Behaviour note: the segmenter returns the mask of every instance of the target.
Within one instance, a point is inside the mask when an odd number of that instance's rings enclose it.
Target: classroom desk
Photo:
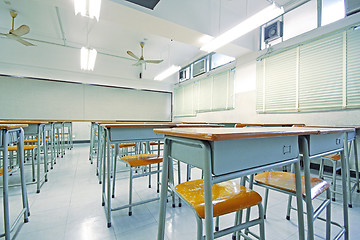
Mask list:
[[[354,160],[355,160],[354,165],[355,163],[355,171],[356,183],[351,188],[351,184],[350,175],[349,173],[347,177],[348,179],[347,181],[350,185],[349,190],[350,188],[349,197],[349,206],[352,207],[352,193],[356,188],[359,193],[360,191],[360,187],[358,179],[359,179],[359,158],[358,153],[360,152],[358,143],[360,136],[360,125],[350,125],[346,126],[308,126],[306,127],[311,127],[332,128],[350,128],[354,129],[354,132],[349,132],[347,135],[347,142],[349,143],[353,142]],[[350,161],[350,148],[349,151],[345,152],[345,157],[349,165]],[[349,169],[348,169],[350,173],[350,167],[348,164]]]
[[[102,205],[106,207],[107,219],[107,223],[109,228],[111,225],[111,211],[119,210],[119,208],[111,208],[111,204],[110,175],[111,168],[110,149],[110,144],[116,144],[124,142],[131,142],[158,141],[163,140],[163,134],[154,133],[153,128],[167,128],[172,127],[185,128],[189,126],[206,127],[210,126],[215,127],[220,125],[214,124],[186,124],[167,122],[137,122],[129,123],[118,123],[102,124],[98,125],[103,129],[99,129],[99,138],[101,138],[101,132],[104,131],[106,140],[105,145],[105,149],[104,154],[99,147],[100,156],[102,154],[103,156],[107,155],[106,161],[103,161],[102,178],[103,176],[103,190]],[[151,199],[147,201],[154,200],[155,199]],[[105,155],[106,150],[107,152]]]
[[[28,222],[29,209],[27,196],[25,179],[24,172],[24,132],[22,128],[28,126],[25,124],[0,124],[0,148],[3,152],[3,197],[4,219],[4,228],[5,232],[2,234],[0,234],[0,237],[5,237],[6,240],[10,240],[10,234],[14,229],[16,225],[20,220],[22,215],[24,215],[24,223]],[[13,224],[10,225],[9,212],[9,206],[8,183],[8,173],[7,169],[8,163],[8,145],[11,143],[17,143],[18,147],[20,173],[21,181],[21,187],[22,195],[23,207]]]
[[[207,240],[214,238],[213,227],[212,198],[212,184],[252,174],[272,168],[295,163],[296,189],[298,212],[299,234],[299,239],[305,239],[304,232],[304,219],[303,215],[300,176],[299,153],[303,153],[306,196],[310,196],[310,159],[334,152],[344,152],[344,134],[353,130],[349,129],[336,129],[308,128],[300,127],[296,128],[282,127],[277,128],[269,127],[249,127],[245,128],[191,128],[155,129],[154,133],[164,134],[165,138],[162,179],[161,186],[160,207],[158,231],[158,240],[163,240],[165,232],[166,200],[166,195],[169,182],[169,174],[172,170],[172,158],[176,159],[203,169],[204,173],[205,217],[205,232]],[[347,196],[343,193],[344,211],[345,239],[348,239],[348,219]],[[313,226],[312,221],[308,221],[309,239],[313,239]],[[306,198],[306,207],[308,212],[312,212],[311,199]],[[346,192],[346,179],[343,175],[344,188]],[[308,218],[313,218],[309,213]]]
[[[51,125],[47,125],[48,123],[47,121],[27,120],[7,120],[9,121],[4,121],[0,122],[0,124],[10,123],[13,124],[26,124],[27,126],[23,128],[24,130],[24,136],[27,137],[37,137],[37,154],[39,159],[37,162],[37,178],[36,182],[37,186],[37,193],[40,193],[40,188],[42,184],[43,180],[45,182],[47,182],[48,178],[47,177],[47,166],[48,158],[47,154],[46,141],[40,139],[46,139],[45,132],[47,131],[51,131]],[[42,181],[40,171],[41,147],[43,147],[44,151],[44,178]]]

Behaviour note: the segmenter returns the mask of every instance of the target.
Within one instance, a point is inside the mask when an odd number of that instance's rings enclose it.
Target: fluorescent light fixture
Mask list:
[[[209,52],[210,53],[223,46],[242,36],[269,21],[279,16],[284,13],[284,9],[277,7],[274,3],[271,5],[245,20],[231,29],[222,34],[200,48],[200,50]]]
[[[168,77],[177,72],[182,68],[179,66],[172,65],[172,66],[167,69],[155,77],[154,80],[161,81]]]
[[[76,15],[80,13],[83,17],[84,16],[91,18],[96,18],[97,21],[99,21],[100,12],[101,4],[101,0],[74,0],[74,4],[75,14]]]
[[[83,47],[81,49],[81,70],[89,70],[93,71],[96,59],[97,53],[96,49],[90,49]]]
[[[89,0],[89,14],[90,18],[96,18],[98,22],[99,20],[101,4],[101,0]]]

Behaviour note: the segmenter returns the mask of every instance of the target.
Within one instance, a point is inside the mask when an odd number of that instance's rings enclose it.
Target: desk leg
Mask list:
[[[165,138],[164,143],[163,162],[162,173],[161,182],[160,203],[159,219],[158,228],[158,233],[157,240],[164,240],[165,232],[165,228],[166,208],[166,204],[168,185],[169,165],[169,161],[173,161],[169,158],[170,149],[170,145],[167,143],[171,140],[169,140]]]
[[[8,137],[6,131],[3,135],[3,144],[4,148],[3,153],[3,198],[4,218],[5,238],[5,240],[10,240],[10,232],[9,213],[9,209],[8,190],[8,170],[7,172],[8,166]]]
[[[37,145],[38,143],[37,150],[37,189],[36,193],[40,193],[41,176],[40,167],[41,169],[41,163],[40,165],[41,159],[41,133],[40,124],[38,127],[38,134]]]
[[[356,188],[358,193],[360,192],[359,175],[359,170],[358,153],[358,136],[356,136],[354,140],[354,155],[355,163],[355,167],[356,173],[355,171],[356,177]]]
[[[313,240],[314,238],[313,217],[313,209],[311,195],[310,171],[310,163],[308,147],[308,142],[306,138],[305,137],[301,137],[301,147],[300,145],[303,154],[304,174],[305,182],[305,186],[306,200],[305,198],[307,212],[308,236],[308,240]]]
[[[111,184],[111,164],[110,147],[109,132],[106,128],[106,139],[108,140],[105,140],[106,145],[105,146],[105,151],[103,151],[107,153],[106,160],[105,157],[106,154],[104,154],[104,163],[107,162],[107,166],[106,164],[107,169],[105,170],[105,164],[104,167],[104,171],[103,173],[105,177],[105,174],[107,177],[106,181],[107,189],[107,205],[108,217],[107,226],[108,228],[111,227]],[[104,178],[103,184],[105,185],[105,180]],[[106,175],[106,170],[107,171],[107,175]]]
[[[301,176],[300,167],[300,161],[298,161],[294,164],[295,170],[295,175],[296,193],[297,206],[298,212],[297,211],[298,219],[298,226],[299,236],[299,240],[305,240],[305,235],[304,218],[303,211],[302,192]]]
[[[23,204],[23,209],[25,209],[24,214],[24,221],[25,223],[28,222],[28,216],[30,215],[28,201],[26,188],[26,184],[24,171],[24,133],[22,129],[21,128],[21,132],[18,144],[19,144],[18,151],[19,158],[19,162],[21,181],[22,198]]]
[[[344,145],[344,149],[341,153],[340,151],[341,157],[341,166],[343,170],[341,173],[342,178],[343,198],[343,209],[344,225],[345,231],[344,236],[345,234],[345,240],[348,240],[349,238],[349,231],[348,212],[348,198],[347,177],[348,173],[347,168],[347,161],[345,158],[345,151],[346,153],[348,149],[347,142],[345,142]],[[345,133],[345,139],[347,139],[347,133]]]
[[[205,213],[205,226],[206,240],[210,240],[214,239],[213,224],[213,216],[212,195],[212,181],[211,160],[211,150],[209,145],[204,143],[203,147],[204,149],[204,154],[203,158],[204,166],[204,191]]]

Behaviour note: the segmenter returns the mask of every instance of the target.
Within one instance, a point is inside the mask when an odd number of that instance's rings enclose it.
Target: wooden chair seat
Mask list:
[[[132,167],[136,167],[148,165],[157,163],[161,163],[163,160],[163,158],[158,156],[157,154],[136,154],[138,155],[133,155],[125,156],[121,157],[122,160],[126,162]]]
[[[120,148],[135,147],[137,145],[134,143],[120,143],[119,145],[119,149]],[[111,144],[111,146],[113,149],[115,145],[113,144]]]
[[[32,150],[36,147],[38,146],[36,145],[24,145],[24,149],[25,151],[28,150]],[[17,151],[17,146],[9,146],[8,149],[8,151]]]
[[[37,143],[38,140],[36,139],[28,139],[24,140],[24,143]]]
[[[158,142],[150,142],[150,146],[157,146],[158,144]],[[161,142],[160,141],[160,145],[163,145],[165,143]]]
[[[333,161],[337,161],[341,160],[341,156],[340,153],[336,153],[334,154],[328,155],[323,157],[323,158],[327,158],[333,160]]]
[[[212,197],[213,205],[213,216],[216,217],[233,212],[234,212],[258,205],[262,201],[262,197],[258,193],[232,181],[227,181],[212,185],[213,199]],[[205,219],[204,188],[204,182],[202,178],[198,180],[194,180],[182,183],[176,186],[175,189],[179,195],[189,203],[195,210],[200,218]]]
[[[264,172],[259,174],[255,176],[255,182],[273,187],[290,192],[296,194],[295,178],[295,174],[293,173],[278,171],[272,171],[270,172]],[[315,198],[328,189],[330,185],[325,181],[319,178],[312,177],[310,178],[311,184],[311,199]],[[306,197],[304,180],[304,176],[302,174],[301,178],[302,186],[302,194],[304,198]]]
[[[4,175],[3,174],[3,168],[0,168],[0,176]],[[8,172],[12,171],[10,170],[12,169],[8,169]]]

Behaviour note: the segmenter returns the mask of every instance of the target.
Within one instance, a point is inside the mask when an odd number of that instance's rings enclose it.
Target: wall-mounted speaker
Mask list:
[[[265,43],[267,43],[274,40],[279,38],[283,36],[283,22],[281,21],[277,21],[265,27],[264,30],[264,39]]]

